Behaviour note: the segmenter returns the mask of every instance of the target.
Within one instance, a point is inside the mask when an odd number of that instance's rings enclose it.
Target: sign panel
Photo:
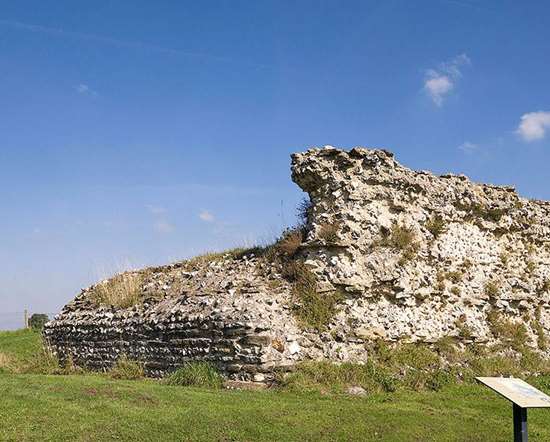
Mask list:
[[[478,377],[477,380],[495,391],[507,399],[518,405],[520,408],[550,408],[550,396],[549,396],[520,379],[514,378],[488,377]]]

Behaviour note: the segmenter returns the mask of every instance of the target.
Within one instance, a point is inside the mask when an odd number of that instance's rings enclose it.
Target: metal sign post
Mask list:
[[[513,403],[514,442],[528,442],[527,421],[527,408],[550,408],[550,397],[544,393],[520,379],[514,378],[484,377],[477,377],[478,381],[501,395]]]
[[[514,403],[513,406],[513,412],[514,434],[514,442],[528,442],[527,421],[527,408],[523,408]]]

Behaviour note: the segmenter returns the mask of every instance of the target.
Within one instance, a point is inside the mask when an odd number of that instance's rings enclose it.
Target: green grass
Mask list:
[[[421,393],[403,392],[374,394],[366,398],[270,391],[257,392],[243,391],[206,390],[166,386],[154,381],[116,381],[98,376],[61,376],[5,375],[0,377],[1,400],[0,405],[0,440],[45,441],[98,441],[113,440],[132,441],[293,441],[306,440],[345,441],[500,441],[511,439],[511,407],[507,402],[481,386],[469,385],[450,387],[439,392]],[[550,440],[550,413],[540,410],[529,411],[531,441]]]
[[[114,366],[111,370],[109,374],[113,379],[128,380],[137,380],[142,379],[145,377],[143,365],[135,361],[130,360],[126,355],[122,355],[116,362]]]
[[[93,374],[71,375],[45,375],[0,373],[0,441],[11,441],[314,441],[502,441],[511,439],[511,405],[484,387],[470,383],[442,385],[437,391],[415,391],[405,388],[371,388],[367,397],[351,397],[341,393],[339,388],[318,389],[315,384],[309,392],[302,382],[336,386],[350,383],[391,382],[391,375],[383,372],[374,373],[351,366],[338,369],[311,365],[308,373],[296,373],[303,378],[292,380],[294,388],[259,391],[242,391],[172,386],[153,380],[116,380],[106,375]],[[0,352],[21,363],[26,363],[40,348],[39,334],[29,331],[0,333]],[[379,351],[379,358],[404,366],[431,367],[436,361],[426,347],[406,348],[398,352],[388,349]],[[550,411],[532,409],[529,413],[530,441],[550,441]],[[546,392],[550,392],[550,377],[541,377],[530,381]],[[452,352],[452,347],[441,342],[440,351]]]
[[[168,385],[204,387],[211,388],[222,388],[224,380],[222,376],[214,366],[206,362],[192,362],[186,364],[167,377],[165,381]]]
[[[313,329],[319,332],[325,331],[338,310],[338,305],[344,298],[343,292],[339,291],[319,293],[316,278],[313,272],[301,261],[291,261],[286,264],[284,272],[293,282],[292,294],[294,303],[290,309],[303,329]]]
[[[0,354],[5,355],[6,359],[10,361],[10,365],[14,367],[20,367],[32,363],[33,361],[40,352],[42,348],[38,333],[29,329],[30,330],[21,330],[10,332],[6,332],[0,331]],[[3,369],[0,364],[0,373],[2,373]]]

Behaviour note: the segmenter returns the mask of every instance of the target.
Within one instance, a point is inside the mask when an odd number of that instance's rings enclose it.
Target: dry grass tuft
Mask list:
[[[425,226],[428,231],[436,238],[440,235],[446,232],[447,229],[445,220],[439,215],[436,215],[426,222]]]
[[[530,260],[526,263],[525,271],[527,275],[530,275],[534,273],[537,267],[537,265],[534,261]]]
[[[463,261],[461,266],[463,270],[467,270],[473,267],[474,264],[473,263],[470,258],[465,258]]]
[[[450,281],[455,284],[457,284],[461,282],[463,277],[463,272],[458,270],[454,271],[450,271],[445,274],[446,279]]]
[[[489,281],[485,284],[484,288],[484,292],[490,299],[497,297],[500,291],[500,287],[498,283],[495,281]]]
[[[460,288],[457,286],[453,286],[450,290],[450,292],[456,296],[460,296],[461,292]]]
[[[390,229],[383,229],[381,238],[377,244],[383,247],[387,247],[403,251],[414,246],[416,238],[414,230],[410,227],[404,226],[394,223]]]
[[[544,351],[548,349],[548,342],[544,329],[538,320],[535,320],[531,321],[531,327],[535,333],[537,338],[537,346],[540,350]]]
[[[528,339],[527,330],[523,322],[515,322],[507,318],[498,312],[493,310],[487,313],[487,320],[490,329],[494,336],[504,342],[508,343],[511,348],[519,352],[523,352]]]
[[[510,254],[508,252],[504,251],[500,253],[499,258],[501,262],[504,266],[507,266],[508,263],[510,258]]]
[[[296,260],[290,260],[283,263],[281,268],[282,276],[289,281],[293,283],[299,282],[304,283],[305,280],[309,284],[315,284],[315,277],[313,273],[307,269],[306,265],[302,261]]]
[[[290,258],[294,256],[297,252],[304,239],[304,232],[302,228],[294,228],[296,229],[291,229],[284,232],[280,240],[277,242],[276,247],[279,252],[285,256]]]
[[[375,242],[375,245],[383,247],[387,247],[401,252],[401,256],[398,262],[399,265],[402,266],[411,261],[417,256],[420,246],[416,239],[416,235],[413,228],[394,223],[390,229],[383,228],[381,232],[381,238]]]
[[[92,288],[90,296],[94,300],[96,304],[103,305],[107,305],[120,308],[127,308],[142,303],[142,286],[145,274],[136,272],[127,272],[115,276],[108,280],[100,282]]]
[[[220,252],[208,252],[186,260],[182,263],[188,268],[201,267],[210,263],[226,260],[235,260],[242,259],[244,256],[253,254],[256,256],[262,256],[265,252],[267,248],[259,247],[255,247],[249,248],[240,247]]]
[[[456,327],[458,332],[458,336],[463,339],[471,339],[472,335],[472,331],[470,327],[467,325],[465,317],[460,317],[455,321],[455,325]]]
[[[439,292],[443,292],[445,290],[446,286],[446,274],[443,270],[439,270],[436,275],[436,288]]]
[[[323,240],[327,243],[335,243],[338,239],[338,232],[340,228],[338,224],[334,223],[324,223],[320,225],[318,233],[318,237]]]
[[[0,371],[3,370],[9,370],[11,367],[11,358],[7,355],[4,353],[0,352]]]
[[[475,202],[471,202],[467,204],[464,204],[460,202],[456,202],[455,207],[460,210],[467,212],[465,219],[468,220],[473,220],[477,218],[481,218],[496,223],[500,221],[500,219],[508,213],[507,209],[496,207],[490,207],[480,203]]]

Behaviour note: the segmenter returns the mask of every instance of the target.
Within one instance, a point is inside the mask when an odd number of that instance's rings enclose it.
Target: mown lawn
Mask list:
[[[415,392],[402,390],[392,393],[378,393],[362,398],[314,393],[294,393],[276,390],[262,391],[241,391],[213,390],[168,386],[152,380],[134,381],[119,381],[100,375],[78,375],[67,376],[0,373],[0,441],[97,441],[116,440],[131,441],[333,441],[511,441],[511,405],[481,386],[466,384],[446,387],[437,392]],[[0,352],[16,357],[29,357],[36,348],[37,339],[27,332],[0,333]],[[550,441],[550,411],[532,409],[529,413],[530,441]],[[538,386],[545,386],[542,379]]]

